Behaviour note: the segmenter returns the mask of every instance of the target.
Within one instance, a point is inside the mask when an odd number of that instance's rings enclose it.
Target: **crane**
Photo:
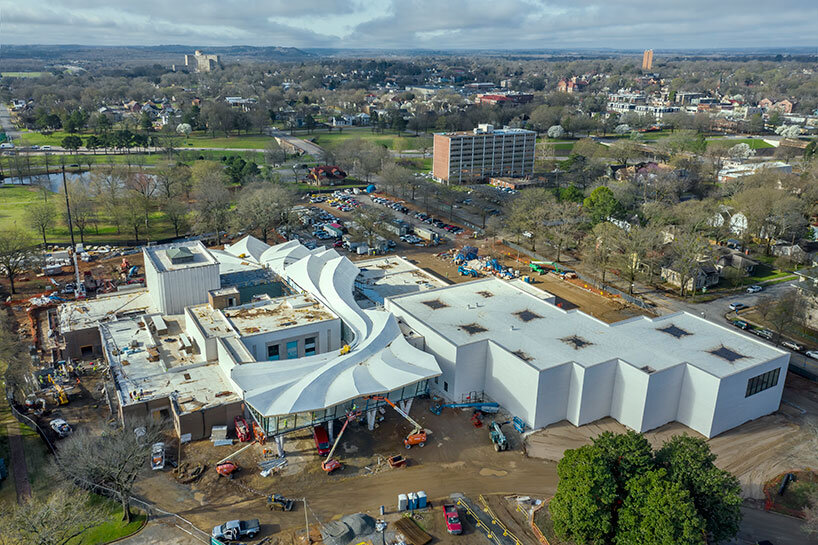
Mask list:
[[[403,417],[413,425],[413,430],[408,434],[404,440],[405,449],[410,449],[413,445],[424,446],[427,439],[427,431],[407,413],[398,407],[397,405],[387,398],[382,396],[370,396],[366,398],[378,401],[382,401],[388,404]]]
[[[361,413],[353,409],[347,415],[344,423],[327,457],[322,464],[322,469],[327,473],[331,473],[337,469],[341,469],[342,465],[337,459],[333,459],[332,456],[337,446],[340,442],[342,436],[350,421],[354,420]]]

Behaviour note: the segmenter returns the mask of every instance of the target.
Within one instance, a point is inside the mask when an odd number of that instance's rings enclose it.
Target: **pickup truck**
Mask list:
[[[258,519],[246,520],[248,521],[238,520],[234,520],[226,522],[213,528],[211,535],[214,538],[225,541],[236,541],[243,537],[254,538],[260,530],[260,524]]]
[[[457,508],[454,504],[445,504],[441,507],[443,508],[445,522],[448,533],[457,535],[462,533],[462,525],[459,519]]]

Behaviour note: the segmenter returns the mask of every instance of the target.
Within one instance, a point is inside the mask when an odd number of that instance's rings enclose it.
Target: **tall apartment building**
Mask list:
[[[533,174],[536,137],[536,132],[528,130],[505,128],[495,130],[492,125],[482,124],[471,132],[438,133],[434,135],[433,175],[438,179],[450,183],[467,183],[495,176],[514,177],[523,177]]]
[[[196,72],[208,72],[220,66],[220,60],[219,55],[211,54],[203,54],[200,50],[196,50],[193,55],[185,55],[185,66],[191,67]]]
[[[642,66],[642,70],[651,70],[653,66],[653,49],[649,49],[644,51],[643,55]]]

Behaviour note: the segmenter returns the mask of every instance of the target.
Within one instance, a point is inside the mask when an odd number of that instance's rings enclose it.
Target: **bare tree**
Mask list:
[[[78,232],[80,237],[80,241],[84,243],[84,237],[88,229],[92,222],[93,217],[96,213],[96,204],[93,199],[90,189],[83,179],[76,179],[67,184],[68,192],[68,198],[73,226]],[[60,200],[63,205],[64,220],[67,225],[68,219],[67,209],[65,207],[65,198]]]
[[[15,294],[15,279],[20,273],[26,269],[33,254],[34,243],[29,234],[19,228],[13,227],[13,228],[0,231],[0,267],[9,281],[11,294]]]
[[[188,226],[188,216],[190,212],[190,208],[187,202],[183,201],[180,196],[169,200],[165,202],[162,208],[163,213],[174,229],[175,236],[178,237],[181,231],[186,230]]]
[[[161,438],[163,423],[152,419],[135,419],[130,421],[123,427],[109,431],[103,435],[96,435],[87,430],[79,430],[62,442],[57,457],[58,466],[65,476],[88,487],[103,486],[113,491],[123,508],[123,521],[131,522],[130,500],[133,487],[140,472],[145,465],[153,443]],[[144,434],[135,433],[135,428],[144,428]]]
[[[392,215],[383,210],[369,207],[362,207],[355,210],[353,214],[353,220],[355,223],[353,234],[362,240],[365,240],[371,248],[374,244],[374,240],[377,235],[388,236],[387,232],[383,227],[384,224],[392,219]]]
[[[291,224],[292,208],[295,202],[295,196],[292,190],[285,186],[267,183],[256,183],[247,186],[240,191],[236,207],[235,224],[236,229],[256,230],[260,232],[265,244],[271,231],[281,226]]]
[[[231,197],[230,193],[221,180],[220,174],[214,173],[216,178],[209,181],[205,178],[199,180],[201,184],[195,193],[195,227],[201,233],[215,232],[218,244],[220,243],[222,231],[226,230],[230,221],[229,209],[231,202]]]
[[[760,298],[756,305],[757,311],[767,325],[775,332],[778,339],[785,333],[794,328],[803,325],[806,319],[807,305],[804,296],[796,289],[790,289],[779,295],[766,295]]]
[[[173,197],[189,191],[191,173],[191,169],[187,166],[183,164],[177,165],[168,165],[162,168],[156,170],[157,193],[169,200]]]
[[[600,275],[602,284],[605,284],[606,274],[608,269],[613,262],[617,249],[618,227],[609,222],[602,222],[597,224],[585,238],[584,243],[584,254],[586,259],[590,265],[597,269]]]
[[[47,245],[47,231],[51,230],[55,224],[56,214],[56,209],[53,203],[45,201],[43,202],[35,202],[28,206],[25,211],[25,217],[26,221],[31,228],[36,230],[42,236],[43,246]]]
[[[126,183],[126,187],[129,192],[133,194],[133,202],[137,203],[143,215],[146,236],[150,237],[150,226],[149,221],[150,215],[155,206],[155,198],[158,188],[157,177],[139,172],[128,177]]]
[[[24,543],[32,545],[67,545],[74,542],[89,530],[105,522],[109,513],[99,502],[92,501],[90,494],[82,490],[65,485],[61,485],[44,498],[36,497],[21,505],[14,504],[5,512],[0,522],[0,544]]]
[[[556,198],[544,188],[534,188],[523,192],[511,202],[507,216],[506,227],[516,236],[519,242],[523,236],[531,242],[532,251],[536,251],[539,241],[544,237],[546,221],[549,217],[549,212],[556,204]]]
[[[546,207],[546,214],[545,237],[556,250],[556,261],[560,260],[563,250],[576,240],[578,235],[578,221],[581,216],[581,208],[579,204],[574,202],[556,202]]]
[[[28,355],[27,345],[20,337],[17,332],[18,325],[16,321],[3,311],[0,315],[0,360],[6,364],[4,378],[8,389],[15,394],[25,393],[31,380],[33,369],[31,359]]]
[[[680,296],[685,296],[688,282],[693,279],[700,269],[702,263],[709,260],[712,249],[708,241],[700,233],[685,229],[680,229],[676,235],[671,245],[672,265],[673,270],[679,275],[680,285]]]
[[[273,166],[283,164],[287,159],[287,152],[279,145],[277,141],[273,140],[266,145],[264,153],[265,159],[268,165]]]

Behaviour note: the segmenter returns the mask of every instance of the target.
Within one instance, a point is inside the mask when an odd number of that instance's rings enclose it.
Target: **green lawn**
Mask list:
[[[16,225],[24,229],[29,229],[24,220],[24,212],[26,206],[42,198],[38,190],[27,187],[15,186],[0,186],[0,229],[5,229]]]
[[[396,142],[400,142],[404,150],[420,150],[425,147],[430,151],[432,147],[432,136],[416,136],[412,133],[403,133],[400,137],[395,133],[373,133],[370,128],[351,129],[347,128],[340,132],[314,132],[310,134],[298,134],[298,138],[313,140],[317,145],[331,149],[347,140],[358,138],[382,145],[392,150],[396,149]]]
[[[23,145],[29,146],[34,145],[42,145],[61,146],[62,139],[70,134],[61,130],[46,134],[35,131],[23,130],[21,136]],[[85,135],[78,133],[77,135],[84,139]]]
[[[47,72],[38,72],[32,71],[28,72],[22,71],[20,72],[0,72],[0,76],[4,77],[15,78],[39,78],[49,73]]]
[[[730,139],[717,138],[712,139],[707,139],[708,144],[714,142],[722,141],[726,141],[730,143],[731,147],[741,143],[745,143],[749,145],[751,149],[762,149],[775,147],[762,139],[758,138]]]
[[[133,534],[140,530],[146,522],[146,516],[144,513],[134,514],[132,521],[128,524],[121,520],[122,516],[122,511],[118,509],[113,509],[108,521],[96,527],[91,529],[69,542],[70,545],[101,545]],[[104,502],[109,503],[114,507],[117,506],[113,503],[98,496],[95,496],[92,502],[100,503]]]
[[[204,133],[196,132],[186,139],[179,142],[179,148],[192,147],[215,148],[240,148],[264,150],[269,143],[276,141],[273,137],[262,135],[245,135],[224,137],[220,136],[212,137]]]

